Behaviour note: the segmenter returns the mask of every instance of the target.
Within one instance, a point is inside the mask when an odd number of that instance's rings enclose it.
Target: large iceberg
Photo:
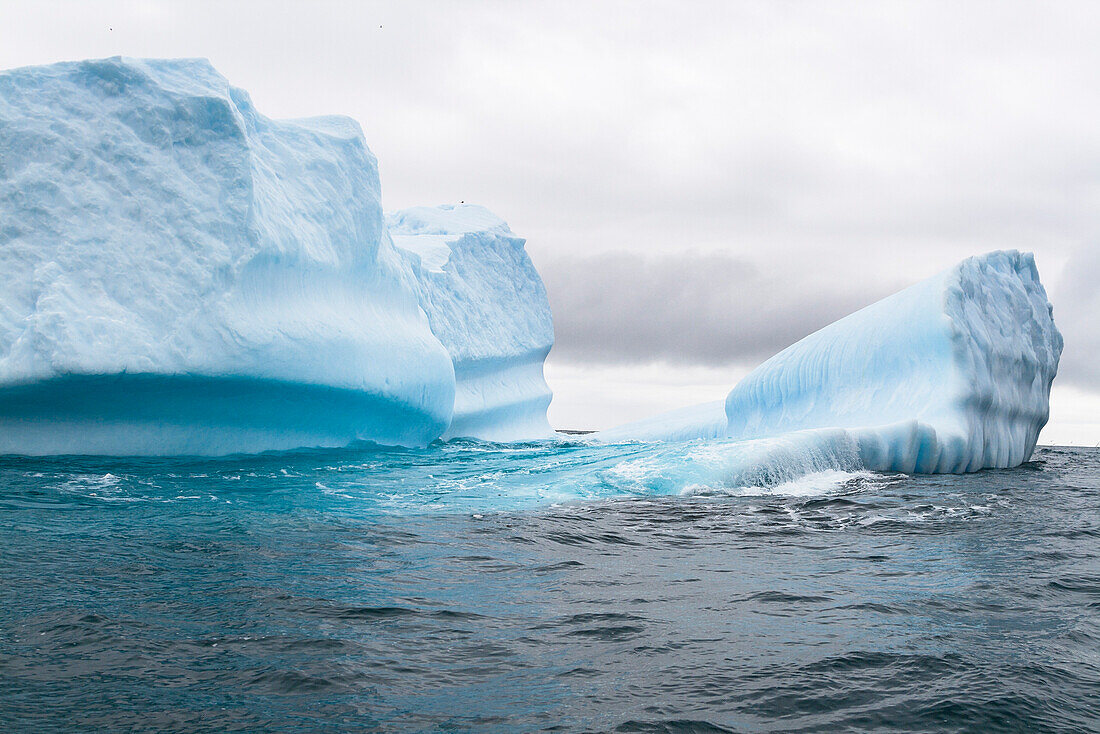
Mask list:
[[[975,471],[982,468],[1011,467],[1028,460],[1048,415],[1049,393],[1062,349],[1062,337],[1053,323],[1052,310],[1031,255],[1008,250],[970,258],[955,267],[848,316],[803,339],[761,365],[733,388],[724,402],[701,405],[603,432],[598,437],[605,441],[709,438],[766,439],[798,432],[819,434],[835,444],[838,428],[857,446],[862,466],[872,470],[930,473]]]
[[[245,92],[229,85],[205,60],[139,60],[114,58],[0,72],[0,303],[0,453],[220,454],[308,446],[339,446],[358,439],[418,446],[446,434],[512,439],[547,435],[542,360],[553,338],[543,289],[517,238],[482,209],[480,230],[457,213],[397,215],[401,239],[414,251],[407,222],[432,220],[431,236],[445,236],[450,225],[461,228],[447,263],[420,257],[393,245],[383,217],[377,166],[357,123],[341,116],[277,122],[258,113]],[[502,328],[472,328],[474,318],[487,324],[524,297],[522,307]],[[513,299],[503,306],[487,302],[483,287]]]

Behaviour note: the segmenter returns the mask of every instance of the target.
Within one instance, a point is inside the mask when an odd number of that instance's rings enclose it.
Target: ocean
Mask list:
[[[1100,731],[1100,449],[1041,447],[1024,467],[963,475],[913,476],[868,473],[830,457],[792,457],[756,466],[727,443],[603,446],[568,440],[514,446],[452,441],[417,450],[363,446],[210,459],[0,457],[0,731],[362,731],[889,732]]]

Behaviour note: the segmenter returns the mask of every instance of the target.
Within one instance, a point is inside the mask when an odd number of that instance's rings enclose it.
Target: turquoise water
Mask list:
[[[568,441],[510,447],[454,442],[416,451],[365,447],[217,459],[0,458],[0,729],[9,731],[328,731],[356,729],[450,731],[1100,731],[1100,450],[1041,448],[1023,468],[958,476],[911,477],[860,472],[845,453],[726,443],[602,446]]]

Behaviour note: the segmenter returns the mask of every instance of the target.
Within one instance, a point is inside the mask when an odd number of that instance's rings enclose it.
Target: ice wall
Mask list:
[[[401,444],[424,444],[446,431],[454,408],[453,362],[419,306],[419,284],[406,259],[385,235],[376,162],[354,120],[338,117],[276,122],[258,114],[245,92],[232,87],[204,60],[145,61],[116,58],[0,72],[0,351],[0,453],[219,453],[347,443],[358,438]]]
[[[218,454],[309,446],[339,446],[358,439],[419,446],[441,436],[510,440],[548,437],[545,411],[551,397],[541,370],[554,336],[544,288],[519,239],[496,217],[478,206],[418,207],[383,218],[376,162],[354,121],[339,117],[277,122],[258,114],[248,97],[202,60],[144,61],[116,58],[0,72],[0,382],[0,453]],[[1047,403],[1062,344],[1031,255],[1002,252],[983,255],[832,324],[773,357],[736,386],[723,404],[699,406],[604,433],[604,440],[713,438],[764,439],[800,432],[799,445],[843,431],[867,468],[931,473],[1017,465],[1028,458],[1047,416]]]
[[[553,328],[545,287],[524,248],[525,240],[515,236],[504,221],[479,205],[414,207],[387,216],[391,236],[398,247],[417,256],[421,303],[433,331],[452,358],[456,382],[454,416],[443,437],[471,437],[496,441],[540,439],[554,435],[546,417],[551,394],[543,375],[543,363],[553,343]]]

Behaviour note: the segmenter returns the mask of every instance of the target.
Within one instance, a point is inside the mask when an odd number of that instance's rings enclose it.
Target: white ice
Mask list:
[[[507,441],[550,437],[545,411],[551,398],[541,370],[554,336],[545,290],[519,238],[497,217],[480,206],[418,207],[383,216],[377,166],[356,122],[339,116],[290,121],[268,120],[204,60],[144,61],[116,58],[0,72],[0,431],[0,453],[215,454],[346,444],[358,439],[412,446],[455,436]],[[602,433],[606,441],[715,439],[736,465],[712,464],[731,476],[749,477],[758,465],[827,469],[950,472],[1012,466],[1028,460],[1044,422],[1062,344],[1031,255],[1000,251],[977,257],[828,326],[768,360],[732,389],[726,399]]]

